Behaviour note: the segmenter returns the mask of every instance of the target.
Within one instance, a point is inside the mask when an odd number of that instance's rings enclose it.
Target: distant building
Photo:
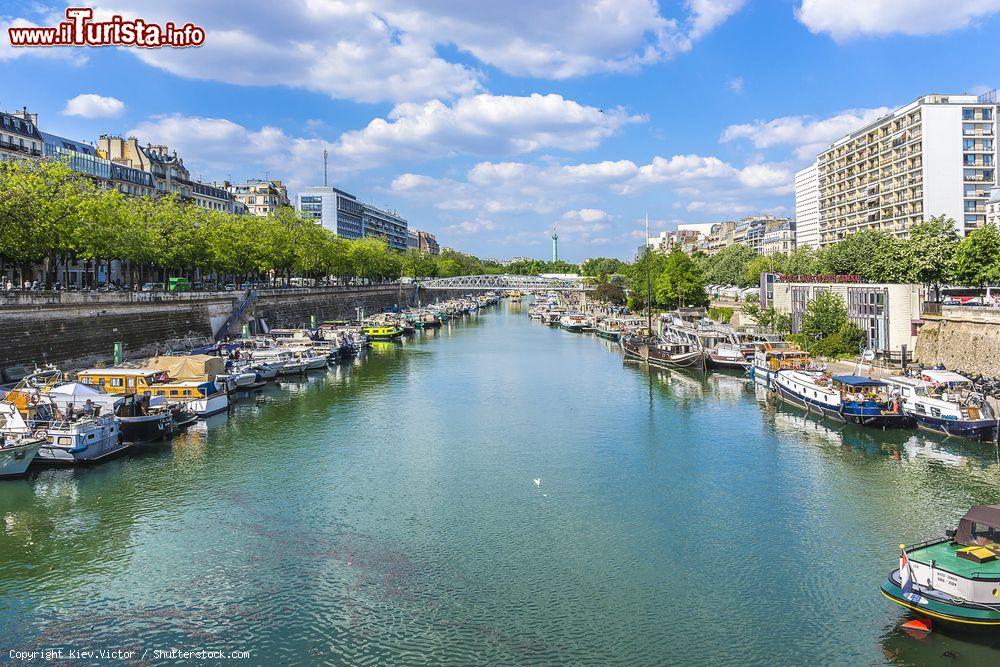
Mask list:
[[[990,198],[987,204],[987,219],[985,223],[1000,226],[1000,187],[993,187],[990,194]]]
[[[407,221],[391,211],[385,211],[360,201],[353,195],[333,187],[317,186],[304,188],[296,197],[296,208],[302,215],[346,239],[381,238],[392,248],[404,252],[409,246]]]
[[[986,223],[989,189],[997,183],[996,170],[995,118],[997,110],[996,91],[982,95],[925,95],[838,140],[817,156],[817,169],[819,204],[819,246],[835,243],[862,229],[878,229],[906,238],[912,226],[932,216],[944,215],[955,220],[958,233],[963,235]],[[796,195],[808,203],[812,186],[807,173],[796,180]]]
[[[674,245],[679,245],[682,251],[689,253],[694,252],[698,247],[698,242],[701,235],[699,231],[690,229],[679,229],[677,230],[660,232],[657,236],[651,237],[646,241],[652,251],[664,253],[668,253],[673,249]]]
[[[731,221],[713,223],[708,234],[699,245],[699,249],[707,254],[712,255],[716,254],[726,247],[734,243],[736,223]]]
[[[25,108],[15,114],[0,112],[0,162],[42,157],[43,139],[37,125],[37,114],[30,114]]]
[[[788,255],[796,248],[796,227],[793,221],[786,219],[777,219],[766,223],[761,254],[768,256],[778,253]]]
[[[815,248],[819,247],[819,196],[818,163],[814,162],[812,165],[796,173],[795,180],[795,247],[806,247]]]
[[[418,247],[420,251],[428,254],[435,255],[440,254],[440,247],[434,234],[421,230],[417,230],[418,240]]]
[[[250,179],[241,183],[234,183],[224,182],[223,187],[233,196],[235,201],[242,203],[247,213],[259,217],[266,217],[282,207],[287,207],[291,205],[286,186],[279,180]]]
[[[414,230],[408,230],[408,245],[407,243],[408,250],[419,250],[419,238],[417,232]]]
[[[96,149],[89,144],[42,132],[44,143],[43,153],[45,157],[63,162],[73,170],[101,181],[125,194],[135,196],[152,196],[156,194],[155,182],[151,173],[132,167],[114,163],[98,155]]]

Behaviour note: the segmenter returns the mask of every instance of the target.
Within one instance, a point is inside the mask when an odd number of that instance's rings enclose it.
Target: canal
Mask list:
[[[375,346],[364,358],[261,393],[173,441],[87,470],[46,470],[0,486],[0,663],[12,650],[134,650],[149,663],[168,662],[156,650],[249,650],[254,664],[883,664],[997,664],[997,640],[939,634],[918,641],[896,630],[902,611],[879,596],[878,585],[897,562],[896,545],[942,534],[971,504],[1000,502],[1000,476],[993,448],[911,432],[882,433],[835,425],[766,401],[742,376],[655,371],[624,363],[618,350],[598,338],[551,329],[527,318],[525,307],[507,304],[396,345]]]

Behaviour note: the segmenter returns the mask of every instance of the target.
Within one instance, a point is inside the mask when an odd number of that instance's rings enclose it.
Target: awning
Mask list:
[[[853,375],[846,375],[844,376],[833,376],[831,380],[853,387],[882,386],[886,386],[886,383],[879,380]]]
[[[981,505],[972,507],[960,521],[955,537],[955,541],[966,546],[973,546],[976,542],[973,533],[974,524],[989,526],[1000,532],[1000,505]]]

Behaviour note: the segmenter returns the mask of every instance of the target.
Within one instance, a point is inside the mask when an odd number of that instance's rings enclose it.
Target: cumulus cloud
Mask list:
[[[831,117],[818,119],[811,116],[787,116],[767,121],[757,120],[748,123],[731,125],[725,128],[720,138],[720,142],[730,142],[744,140],[751,142],[754,147],[762,149],[780,145],[794,146],[796,156],[800,159],[811,159],[835,140],[860,128],[891,112],[889,106],[865,109],[853,109],[844,111]]]
[[[827,33],[835,40],[842,41],[861,36],[882,36],[891,34],[922,35],[938,34],[969,26],[974,21],[1000,11],[1000,0],[952,0],[945,5],[939,0],[803,0],[795,13],[798,20],[814,33]]]
[[[744,0],[688,0],[665,16],[657,0],[509,0],[503,3],[457,2],[450,0],[338,0],[334,2],[244,0],[237,12],[225,3],[205,3],[200,0],[175,0],[167,5],[153,0],[101,0],[94,13],[101,19],[116,14],[159,22],[194,19],[207,30],[208,40],[197,49],[132,49],[127,52],[150,65],[183,77],[254,86],[288,86],[361,102],[417,102],[433,99],[453,99],[483,91],[485,77],[480,64],[514,75],[559,80],[599,73],[634,71],[686,51],[740,8]],[[82,57],[82,52],[59,49],[14,50],[0,46],[0,59],[11,59],[28,53],[42,57]],[[441,55],[450,48],[472,56],[476,62]],[[27,17],[12,17],[3,23],[30,24]],[[47,26],[59,17],[46,17]]]
[[[0,27],[2,27],[2,37],[0,37],[0,62],[11,61],[26,57],[47,59],[64,61],[74,66],[86,63],[88,58],[84,49],[76,47],[44,48],[32,47],[12,47],[8,37],[7,28],[19,28],[55,25],[59,18],[46,18],[39,23],[22,17],[12,17],[0,15]]]
[[[464,221],[444,228],[448,231],[461,234],[475,234],[483,232],[490,232],[498,230],[500,227],[491,220],[482,218],[475,218],[477,219]]]
[[[125,103],[117,98],[92,94],[81,94],[67,101],[62,114],[72,116],[78,116],[86,118],[109,118],[121,116],[125,109]]]
[[[409,103],[397,105],[391,112],[388,119],[376,118],[361,130],[344,133],[335,147],[337,155],[356,164],[372,166],[388,161],[463,154],[480,155],[516,155],[544,149],[584,150],[594,148],[625,125],[643,121],[643,117],[629,114],[621,108],[605,110],[583,105],[555,94],[520,96],[482,94],[459,100],[450,106],[436,99],[422,104]]]

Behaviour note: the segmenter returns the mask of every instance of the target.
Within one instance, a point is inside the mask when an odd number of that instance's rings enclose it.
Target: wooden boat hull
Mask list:
[[[651,365],[666,368],[675,368],[705,370],[705,355],[701,350],[680,354],[670,355],[659,349],[654,345],[641,344],[623,341],[622,346],[625,351],[626,356],[644,361]]]
[[[708,367],[716,369],[729,370],[745,370],[750,368],[750,362],[744,359],[737,359],[726,357],[722,357],[709,353],[706,360]]]

